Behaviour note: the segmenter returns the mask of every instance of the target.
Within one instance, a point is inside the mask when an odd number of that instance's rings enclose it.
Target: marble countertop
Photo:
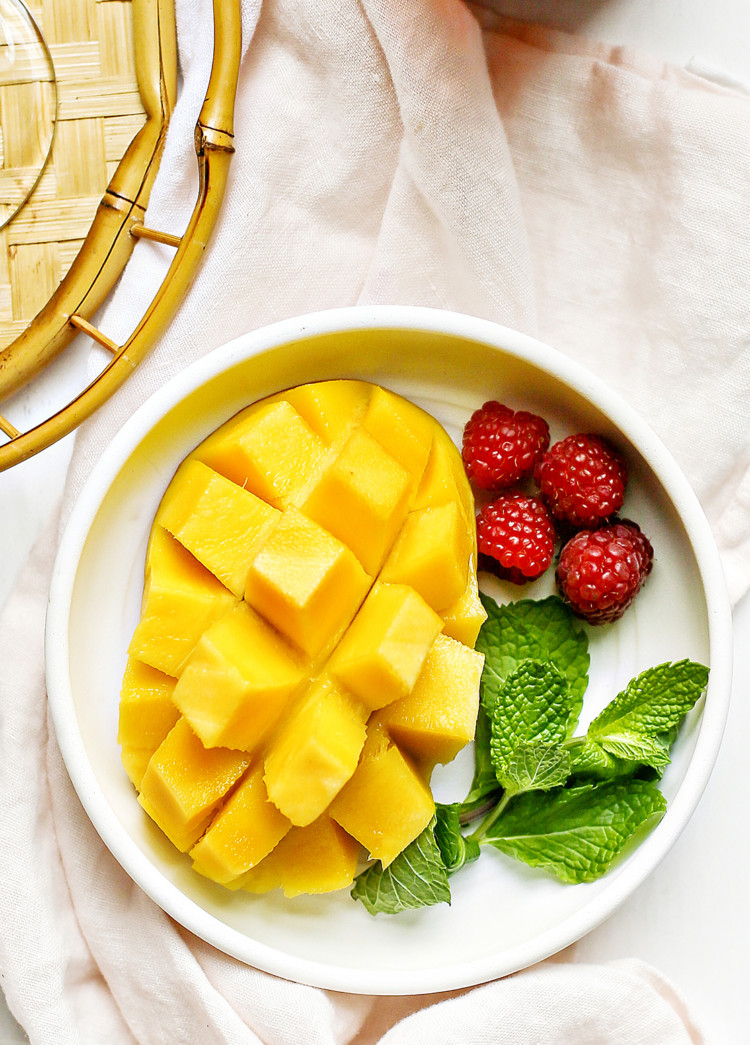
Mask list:
[[[746,1015],[746,943],[750,938],[750,910],[745,870],[750,863],[750,833],[742,828],[747,816],[744,739],[750,735],[750,706],[745,692],[750,670],[750,598],[745,598],[734,613],[735,669],[731,710],[724,741],[712,778],[693,817],[673,849],[639,890],[607,921],[574,946],[579,961],[603,962],[623,958],[639,958],[663,972],[684,996],[712,1044],[750,1045],[750,1031]],[[615,44],[626,44],[713,76],[750,84],[750,4],[743,0],[592,0],[484,0],[485,4],[510,15]],[[7,599],[28,551],[59,500],[72,443],[71,438],[0,475],[0,605]],[[18,427],[26,427],[60,402],[80,371],[81,358],[73,353],[33,388],[15,397],[8,415]],[[28,1040],[5,1007],[0,994],[0,1045],[12,1045]]]

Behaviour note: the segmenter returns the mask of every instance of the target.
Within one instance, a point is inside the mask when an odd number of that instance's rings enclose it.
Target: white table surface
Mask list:
[[[644,960],[662,971],[685,997],[712,1045],[750,1045],[750,1009],[747,998],[747,943],[750,939],[750,904],[746,870],[750,863],[746,739],[750,734],[750,705],[746,692],[750,671],[750,597],[736,608],[734,620],[736,657],[731,710],[724,742],[715,769],[699,807],[676,845],[649,879],[610,919],[574,947],[577,960],[596,962],[632,957]],[[502,12],[611,43],[630,45],[678,64],[705,69],[750,85],[750,2],[745,0],[491,0]],[[58,500],[71,447],[71,438],[0,476],[0,606],[6,601],[28,551]],[[55,373],[1,408],[20,429],[45,415],[73,385],[82,360],[74,353],[55,367]],[[14,1045],[28,1040],[6,1009],[0,993],[0,1045]]]

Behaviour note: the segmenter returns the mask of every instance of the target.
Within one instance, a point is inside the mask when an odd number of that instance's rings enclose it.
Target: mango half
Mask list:
[[[482,658],[473,647],[485,615],[477,591],[474,503],[459,455],[445,431],[432,417],[392,391],[362,381],[340,380],[301,385],[251,405],[212,434],[183,461],[170,483],[154,519],[148,544],[141,616],[130,644],[121,695],[118,737],[124,766],[146,812],[200,874],[230,889],[261,892],[280,887],[288,895],[333,891],[350,885],[363,858],[391,862],[428,824],[435,810],[429,780],[435,765],[450,761],[474,736]]]

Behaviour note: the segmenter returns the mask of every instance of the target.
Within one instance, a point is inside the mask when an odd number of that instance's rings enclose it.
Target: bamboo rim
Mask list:
[[[143,221],[148,196],[155,176],[174,100],[176,79],[176,47],[174,41],[174,9],[168,0],[133,0],[138,6],[139,27],[149,45],[141,47],[138,79],[148,120],[133,140],[104,195],[84,245],[58,290],[22,335],[0,354],[0,401],[27,384],[81,331],[109,350],[113,356],[96,378],[63,408],[24,433],[0,415],[0,430],[9,438],[0,448],[0,472],[42,451],[77,428],[117,390],[146,355],[171,318],[190,283],[204,251],[222,203],[233,151],[233,117],[241,49],[241,21],[239,0],[213,0],[214,36],[212,69],[206,94],[196,127],[195,144],[199,178],[198,196],[188,225],[181,237],[145,227]],[[143,317],[123,346],[116,345],[92,325],[91,320],[113,286],[139,237],[163,242],[175,249],[175,256]]]

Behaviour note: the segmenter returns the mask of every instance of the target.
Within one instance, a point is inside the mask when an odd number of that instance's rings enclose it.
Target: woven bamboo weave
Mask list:
[[[155,177],[176,90],[176,46],[173,0],[74,0],[83,4],[89,26],[98,11],[110,8],[125,15],[131,2],[136,75],[142,109],[130,87],[118,91],[112,78],[107,78],[107,91],[120,99],[120,115],[139,129],[119,162],[105,158],[115,169],[98,204],[86,237],[76,254],[74,245],[81,240],[61,238],[60,231],[71,216],[61,198],[45,209],[43,200],[32,199],[6,227],[10,231],[31,203],[34,213],[57,223],[54,244],[69,270],[45,305],[0,354],[0,401],[8,398],[47,366],[80,331],[105,347],[112,357],[99,374],[61,409],[27,430],[19,430],[8,417],[0,415],[0,472],[39,452],[69,433],[94,412],[127,379],[166,326],[195,274],[221,207],[234,148],[233,118],[241,52],[241,0],[213,0],[214,37],[211,73],[194,134],[198,179],[197,199],[186,229],[179,235],[170,230],[148,228],[143,224],[148,196]],[[143,237],[164,243],[175,249],[173,259],[143,316],[125,343],[117,345],[91,323],[139,239]],[[80,119],[111,120],[100,80],[80,82],[75,90],[58,89],[58,126]],[[58,19],[58,0],[42,0],[53,19]],[[35,225],[28,224],[29,241],[39,246]],[[74,206],[89,199],[88,194],[71,199]]]
[[[12,194],[20,172],[13,167],[13,142],[21,139],[29,121],[37,121],[41,129],[53,120],[55,125],[51,154],[30,197],[5,227],[0,228],[0,349],[10,344],[31,322],[59,285],[79,251],[113,173],[146,118],[134,66],[133,7],[131,0],[27,0],[27,6],[46,41],[54,68],[56,85],[24,81],[24,67],[18,68],[16,82],[0,84],[0,107],[3,143],[7,142],[0,174],[0,198],[5,208],[18,205]]]

